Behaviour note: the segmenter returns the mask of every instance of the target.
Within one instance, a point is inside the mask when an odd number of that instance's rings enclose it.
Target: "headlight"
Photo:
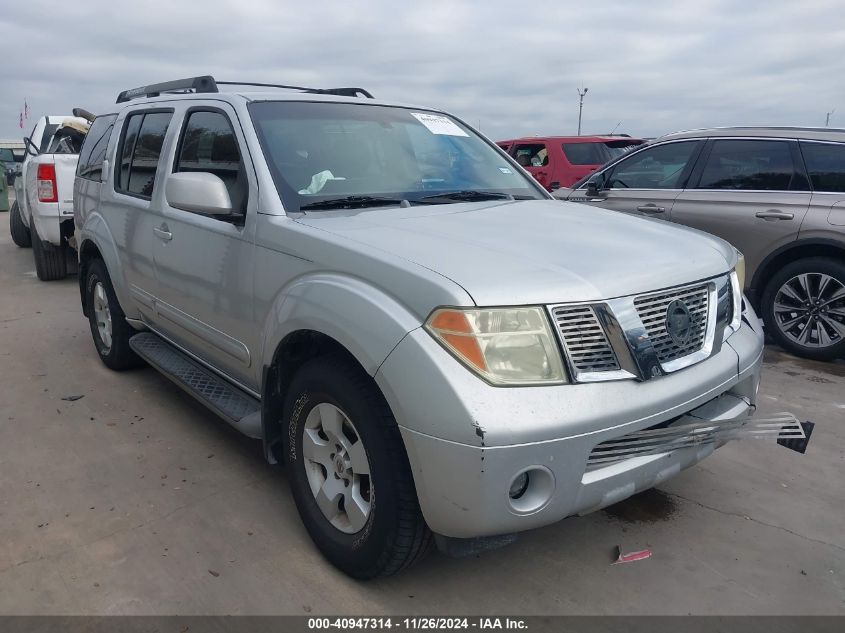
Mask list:
[[[491,383],[497,385],[524,385],[561,384],[566,382],[560,354],[544,310],[540,307],[516,307],[510,308],[474,309],[441,308],[434,311],[424,326],[447,350],[472,370]]]
[[[736,269],[731,272],[730,278],[732,289],[732,302],[733,312],[730,327],[732,331],[737,331],[741,325],[743,296],[742,291],[743,286],[740,277],[739,264]]]

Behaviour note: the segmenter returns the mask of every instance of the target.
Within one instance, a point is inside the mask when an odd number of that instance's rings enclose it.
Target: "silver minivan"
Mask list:
[[[761,314],[772,338],[786,349],[801,356],[823,360],[845,356],[845,129],[782,128],[724,128],[681,132],[661,137],[651,144],[612,163],[568,189],[557,191],[556,197],[600,206],[641,216],[664,219],[706,231],[728,240],[746,256],[746,292]]]

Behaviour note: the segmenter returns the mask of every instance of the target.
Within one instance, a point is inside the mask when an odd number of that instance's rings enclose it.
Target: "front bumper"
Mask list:
[[[503,388],[490,386],[472,375],[420,329],[409,334],[384,362],[376,377],[399,423],[424,516],[432,531],[450,537],[466,538],[518,532],[547,525],[571,515],[595,511],[662,482],[714,452],[714,442],[626,460],[605,467],[588,469],[589,455],[599,443],[671,420],[678,424],[700,420],[725,421],[743,417],[753,411],[760,378],[763,338],[760,322],[749,307],[741,326],[711,358],[655,380],[640,382],[632,380],[547,387]],[[544,483],[542,503],[515,506],[507,494],[515,476],[529,467]]]

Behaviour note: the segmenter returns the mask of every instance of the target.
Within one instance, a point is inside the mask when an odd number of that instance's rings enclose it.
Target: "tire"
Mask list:
[[[63,242],[58,246],[48,249],[44,247],[40,238],[34,220],[31,224],[33,254],[35,259],[36,271],[38,278],[42,281],[52,281],[64,279],[67,275],[67,258],[66,253],[67,245]]]
[[[300,515],[311,537],[322,554],[339,569],[358,580],[395,574],[421,559],[430,549],[432,537],[421,513],[405,449],[395,420],[386,401],[373,380],[353,361],[340,354],[313,359],[303,365],[292,380],[283,413],[288,441],[285,452],[290,485]],[[309,435],[333,450],[342,444],[343,453],[331,454],[335,461],[349,456],[352,472],[349,485],[335,475],[340,468],[330,471],[313,459],[306,459],[305,454],[314,455],[316,443],[305,438],[307,424],[313,425],[315,420],[331,419],[334,412],[339,412],[345,443],[333,443],[322,426],[309,428]],[[325,489],[342,489],[332,507],[342,509],[332,524],[320,507],[311,484],[325,478]],[[356,486],[361,505],[369,503],[368,513],[362,527],[361,513],[345,513],[346,500],[353,504]],[[368,466],[369,476],[353,472],[361,469],[361,454]]]
[[[798,260],[789,264],[775,274],[768,282],[761,297],[761,309],[767,332],[776,343],[795,355],[815,360],[830,360],[845,356],[845,260],[825,257],[816,257]]]
[[[13,242],[19,247],[24,248],[31,247],[32,243],[30,230],[23,222],[20,213],[20,209],[17,201],[14,201],[10,210],[10,231]]]
[[[85,297],[90,327],[95,346],[103,363],[111,369],[119,371],[143,365],[143,360],[129,347],[129,340],[136,332],[127,322],[117,299],[104,262],[98,259],[88,264],[85,282]],[[109,336],[102,334],[100,324],[105,313],[110,323]],[[103,312],[102,307],[106,307],[108,312]]]

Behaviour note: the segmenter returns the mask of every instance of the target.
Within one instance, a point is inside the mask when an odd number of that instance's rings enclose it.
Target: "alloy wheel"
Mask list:
[[[364,527],[372,511],[373,493],[370,475],[370,466],[362,439],[349,417],[342,410],[330,403],[321,403],[311,410],[305,421],[303,437],[303,459],[309,485],[318,507],[329,522],[337,529],[348,534],[357,533]]]
[[[804,347],[820,349],[835,345],[845,340],[845,284],[837,278],[823,273],[802,273],[788,280],[780,287],[775,296],[773,309],[776,325],[783,334],[792,341]]]
[[[102,282],[98,281],[94,287],[93,298],[93,308],[99,336],[106,353],[110,350],[112,343],[112,319],[105,287]]]

